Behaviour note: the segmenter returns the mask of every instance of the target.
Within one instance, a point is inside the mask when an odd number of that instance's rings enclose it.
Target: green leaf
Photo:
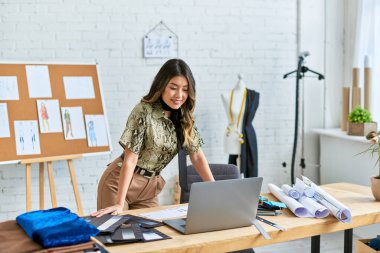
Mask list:
[[[372,122],[372,118],[371,113],[367,110],[359,106],[349,113],[348,117],[348,121],[354,123],[365,123]]]

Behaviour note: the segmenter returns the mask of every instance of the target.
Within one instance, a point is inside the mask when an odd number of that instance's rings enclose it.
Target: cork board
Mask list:
[[[0,163],[16,163],[24,159],[51,157],[69,155],[81,155],[101,153],[107,153],[111,151],[108,122],[103,102],[103,98],[99,76],[98,66],[95,64],[50,64],[44,63],[32,64],[0,63],[0,94],[0,103],[2,109],[6,108],[9,126],[8,130],[9,136],[4,137],[4,133],[7,133],[4,117],[1,123],[3,136],[0,135]],[[55,112],[55,119],[59,116],[62,132],[42,132],[41,128],[47,125],[41,123],[41,112],[38,103],[41,105],[41,101],[55,101],[58,109]],[[45,69],[50,83],[51,94],[42,98],[32,94],[30,86],[31,80],[29,69]],[[66,120],[63,116],[63,108],[81,108],[81,112],[83,123],[82,134],[81,138],[73,139],[68,139],[69,134],[68,127]],[[98,144],[96,142],[89,144],[89,129],[87,123],[86,115],[102,118],[102,143]],[[82,98],[81,89],[74,89],[78,97],[68,97],[68,87],[73,87],[74,81],[70,86],[66,86],[66,80],[71,77],[78,79],[93,80],[87,84],[92,83],[91,88],[83,91],[91,90],[91,96]],[[22,140],[22,144],[27,146],[20,146],[21,140],[17,124],[21,121],[26,122],[33,121],[38,129],[34,134],[32,142]],[[11,76],[15,81],[17,77],[18,99],[9,99],[6,94],[10,88],[15,88],[15,82],[13,81],[11,86],[7,87],[7,81]],[[39,152],[23,153],[20,148],[33,150],[38,148],[34,147],[35,142],[39,144]],[[93,134],[91,140],[96,140],[95,134]],[[45,89],[39,89],[43,93]],[[33,143],[33,149],[29,146]],[[56,126],[58,121],[54,121]]]

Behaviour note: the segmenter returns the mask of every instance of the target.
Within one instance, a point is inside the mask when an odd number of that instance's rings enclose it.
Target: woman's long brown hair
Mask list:
[[[195,81],[192,73],[189,67],[183,60],[179,59],[171,59],[166,62],[161,68],[155,77],[151,86],[149,93],[142,98],[142,101],[150,103],[156,102],[160,98],[164,91],[166,86],[172,78],[178,76],[182,76],[186,78],[188,82],[188,97],[184,104],[181,107],[182,117],[181,122],[183,130],[184,141],[183,145],[189,147],[193,143],[192,135],[192,131],[194,124],[194,118],[193,114],[195,107]]]

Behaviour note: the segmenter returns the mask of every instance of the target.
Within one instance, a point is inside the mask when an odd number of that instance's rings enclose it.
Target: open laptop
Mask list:
[[[181,219],[165,220],[164,223],[180,232],[184,234],[188,234],[221,230],[249,226],[255,224],[260,192],[263,179],[259,177],[252,178],[223,180],[212,182],[205,182],[193,183],[191,187],[190,197],[188,206],[187,219]]]

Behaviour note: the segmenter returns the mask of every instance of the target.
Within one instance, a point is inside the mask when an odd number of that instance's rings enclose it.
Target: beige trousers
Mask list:
[[[158,206],[158,199],[157,195],[161,192],[165,184],[165,180],[159,175],[149,179],[138,174],[134,173],[126,195],[123,210],[146,208]],[[117,164],[123,161],[119,156],[111,163],[108,166],[101,178],[98,187],[97,208],[98,210],[117,204],[117,199],[118,184],[121,168]]]

